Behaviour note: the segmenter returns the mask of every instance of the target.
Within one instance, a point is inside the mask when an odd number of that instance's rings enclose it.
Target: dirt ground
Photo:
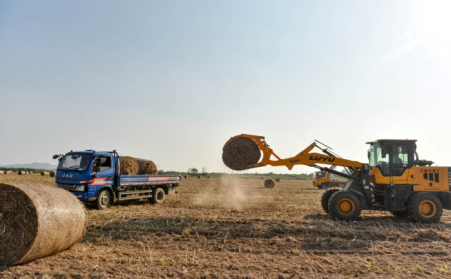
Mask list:
[[[70,249],[51,256],[18,266],[0,268],[0,277],[7,278],[224,278],[340,278],[363,277],[377,278],[394,277],[446,277],[450,276],[451,220],[451,211],[445,211],[440,224],[424,225],[383,212],[364,211],[359,220],[351,223],[333,221],[321,210],[320,197],[323,191],[312,188],[311,181],[281,181],[272,189],[264,189],[263,180],[219,179],[204,179],[190,178],[183,180],[177,196],[169,196],[164,204],[152,205],[145,201],[124,203],[103,211],[88,208],[89,226],[82,240]],[[1,182],[15,182],[24,181],[52,185],[54,179],[37,174],[21,176],[10,174],[0,176]]]

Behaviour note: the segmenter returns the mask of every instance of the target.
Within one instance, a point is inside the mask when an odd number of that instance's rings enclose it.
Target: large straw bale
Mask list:
[[[49,176],[50,175],[49,172],[46,172],[42,171],[41,174],[41,176]]]
[[[50,177],[55,177],[56,173],[54,171],[50,171],[49,173]]]
[[[26,171],[20,170],[18,171],[18,175],[23,175],[27,174]]]
[[[12,172],[10,171],[4,171],[4,174],[10,174]]]
[[[257,144],[253,140],[248,138],[239,137],[233,139],[224,147],[222,156],[224,164],[231,169],[236,170],[242,170],[246,168],[246,166],[258,163],[261,157],[261,153],[260,149]]]
[[[126,175],[137,175],[139,172],[139,166],[136,159],[132,157],[128,156],[121,156],[120,159],[120,168],[121,174]]]
[[[0,183],[0,266],[6,266],[20,264],[50,255],[71,247],[81,239],[86,229],[87,223],[87,215],[83,205],[76,196],[64,190],[43,185],[30,183],[10,184]]]
[[[144,164],[142,168],[140,168],[140,174],[149,175],[156,175],[158,174],[158,170],[157,167],[153,161],[149,160],[147,160]]]
[[[275,185],[275,181],[272,179],[266,179],[264,182],[264,187],[267,188],[274,188]]]

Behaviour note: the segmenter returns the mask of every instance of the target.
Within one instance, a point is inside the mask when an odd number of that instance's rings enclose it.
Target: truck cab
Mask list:
[[[111,152],[99,152],[92,150],[85,151],[72,151],[64,155],[55,155],[54,158],[59,160],[58,166],[55,178],[55,187],[63,188],[73,193],[82,202],[94,204],[100,209],[106,208],[117,201],[139,199],[145,198],[154,203],[159,203],[164,201],[166,195],[170,195],[179,193],[176,189],[181,183],[181,175],[121,175],[120,170],[120,156],[115,150]]]

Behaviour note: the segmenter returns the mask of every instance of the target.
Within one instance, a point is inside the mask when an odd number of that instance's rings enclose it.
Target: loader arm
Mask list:
[[[253,135],[241,134],[230,139],[225,145],[226,146],[229,141],[235,138],[242,137],[251,139],[258,145],[260,149],[263,153],[263,157],[261,162],[251,165],[247,166],[246,169],[261,167],[269,165],[274,166],[286,166],[290,171],[294,165],[300,165],[315,166],[315,164],[321,164],[334,165],[346,167],[362,168],[364,164],[360,162],[349,160],[327,155],[318,153],[310,153],[316,145],[315,142],[295,156],[290,158],[282,159],[274,153],[274,152],[265,141],[264,137],[260,136]],[[270,157],[273,156],[278,160],[271,160]]]

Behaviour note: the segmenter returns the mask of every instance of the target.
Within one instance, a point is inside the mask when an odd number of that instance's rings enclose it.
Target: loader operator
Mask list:
[[[393,171],[394,172],[393,175],[396,176],[401,176],[403,173],[405,169],[403,166],[403,161],[399,156],[399,147],[394,147],[393,150],[393,166],[394,164]]]

